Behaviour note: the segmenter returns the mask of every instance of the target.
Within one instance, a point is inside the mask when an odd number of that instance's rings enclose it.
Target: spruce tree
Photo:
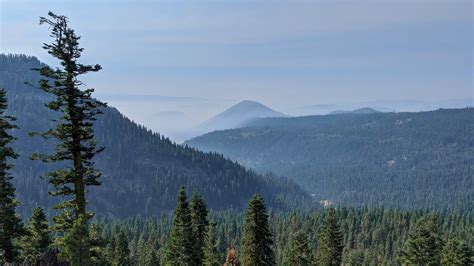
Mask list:
[[[203,260],[203,265],[210,266],[217,266],[221,264],[219,252],[216,240],[215,230],[214,229],[215,225],[213,223],[209,223],[207,228],[207,232],[206,232],[204,241]]]
[[[284,258],[284,265],[299,265],[303,266],[312,264],[312,253],[309,240],[306,234],[302,230],[298,230],[293,233],[289,240],[288,246]]]
[[[192,233],[194,241],[194,253],[193,255],[195,264],[200,265],[202,264],[204,244],[205,237],[209,222],[207,217],[208,215],[208,211],[206,203],[204,197],[197,192],[193,192],[190,201],[189,206],[191,215],[192,229]]]
[[[269,228],[268,216],[263,198],[259,194],[255,194],[250,200],[248,206],[245,216],[243,234],[241,244],[242,255],[241,256],[241,261],[243,265],[275,265],[275,256],[272,247],[273,244],[272,235]]]
[[[91,253],[89,239],[89,232],[83,216],[80,216],[74,223],[71,229],[67,231],[61,243],[63,249],[60,255],[60,257],[69,261],[71,266],[77,266],[90,265],[92,264],[91,257]]]
[[[97,147],[94,137],[93,123],[101,112],[100,108],[106,106],[92,97],[93,89],[81,89],[83,84],[79,79],[83,74],[100,71],[101,65],[85,65],[78,62],[84,49],[79,46],[80,37],[69,26],[67,17],[48,12],[49,18],[41,17],[40,24],[45,24],[50,27],[52,40],[50,44],[46,43],[42,46],[50,55],[59,60],[60,66],[54,69],[47,66],[36,69],[43,76],[39,83],[41,89],[55,97],[47,106],[51,110],[61,113],[54,128],[42,133],[32,133],[47,138],[54,138],[57,142],[55,154],[33,154],[32,159],[40,160],[47,163],[56,163],[61,162],[65,167],[49,173],[45,176],[54,189],[49,194],[58,197],[63,200],[54,207],[61,211],[59,215],[53,218],[55,230],[62,232],[72,241],[79,245],[74,253],[85,252],[73,257],[82,259],[78,261],[72,261],[72,257],[66,258],[73,264],[81,263],[89,264],[90,247],[87,221],[92,217],[92,213],[88,212],[86,206],[87,202],[86,197],[87,187],[100,185],[99,178],[101,173],[94,168],[93,157],[103,149]],[[58,245],[64,248],[63,237],[58,237]],[[73,236],[72,232],[80,235]]]
[[[159,264],[159,257],[158,252],[160,249],[160,247],[156,237],[157,232],[152,232],[147,241],[145,245],[146,261],[146,265],[154,265],[154,263]]]
[[[90,234],[91,257],[92,263],[95,265],[105,265],[107,261],[106,255],[107,241],[104,237],[103,234],[103,226],[97,223],[93,223],[90,225],[89,236]]]
[[[0,89],[0,261],[8,262],[12,262],[16,259],[18,252],[16,244],[17,240],[24,232],[21,220],[16,212],[16,207],[19,203],[15,198],[15,188],[11,182],[13,178],[9,171],[14,166],[8,161],[17,158],[17,155],[11,147],[9,146],[15,138],[8,133],[9,130],[16,128],[16,126],[10,123],[16,119],[5,114],[8,105],[6,97],[6,93],[4,89]]]
[[[316,261],[318,265],[340,265],[342,261],[342,254],[344,246],[343,243],[343,235],[338,226],[335,217],[335,212],[333,208],[330,208],[327,213],[325,223],[323,227],[319,233],[318,246],[317,245]]]
[[[472,260],[472,253],[467,244],[458,240],[455,238],[450,238],[444,247],[441,254],[441,265],[471,265],[474,263]]]
[[[435,216],[419,219],[416,223],[404,245],[402,253],[404,261],[409,264],[416,264],[421,265],[436,264],[440,264],[440,239],[438,231],[437,218]]]
[[[44,212],[41,207],[36,207],[33,211],[32,215],[26,227],[26,235],[21,238],[22,257],[29,261],[35,261],[38,255],[42,254],[49,248],[52,243],[52,239],[50,233],[48,221]]]
[[[116,238],[114,255],[113,264],[117,266],[126,266],[130,265],[130,254],[129,243],[126,235],[125,233],[122,229],[119,233],[117,238]]]
[[[155,250],[151,250],[151,251],[147,257],[145,266],[146,265],[151,266],[159,266],[159,261],[157,253]]]
[[[177,207],[174,214],[173,226],[167,248],[165,256],[166,265],[193,265],[194,261],[193,259],[194,251],[194,243],[193,239],[191,217],[186,195],[185,189],[182,185],[178,193],[178,200]]]
[[[114,235],[112,235],[109,240],[107,244],[105,252],[106,254],[106,259],[108,263],[109,264],[113,264],[115,260],[116,256],[116,252],[115,254],[116,249],[117,237]]]
[[[146,265],[147,253],[147,249],[145,241],[145,238],[142,232],[137,242],[136,247],[135,253],[136,259],[138,265]]]

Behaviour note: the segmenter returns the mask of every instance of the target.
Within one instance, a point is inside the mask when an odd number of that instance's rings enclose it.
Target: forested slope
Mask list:
[[[254,121],[241,129],[217,131],[190,140],[186,143],[203,151],[216,151],[262,173],[269,171],[291,177],[318,199],[334,201],[338,204],[353,206],[378,206],[404,208],[429,208],[471,211],[474,207],[473,185],[474,179],[474,110],[470,108],[413,113],[346,114],[289,118],[271,118]]]
[[[423,212],[410,212],[381,209],[367,209],[339,208],[336,212],[336,220],[344,236],[343,262],[348,265],[402,265],[402,248],[417,220],[431,214]],[[130,257],[139,260],[158,248],[158,256],[164,258],[173,216],[165,216],[158,219],[136,217],[132,219],[103,222],[105,238],[113,241],[121,230],[125,230],[130,246]],[[271,213],[269,219],[274,242],[274,250],[278,266],[283,264],[284,253],[288,251],[291,236],[294,231],[299,230],[305,233],[312,253],[317,250],[318,236],[322,228],[325,217],[325,213],[317,211],[309,213],[305,212],[279,214]],[[240,254],[240,241],[243,230],[244,213],[238,212],[210,212],[210,219],[216,222],[216,234],[218,238],[218,248],[221,261],[224,262],[227,248],[231,246],[236,247]],[[474,230],[472,216],[455,214],[438,214],[439,236],[443,245],[447,243],[448,239],[455,237],[464,242],[471,248],[474,243]],[[141,251],[145,245],[146,252]]]
[[[113,108],[107,108],[96,123],[96,135],[99,145],[106,147],[105,151],[98,156],[96,162],[97,168],[103,172],[102,186],[90,189],[90,207],[102,216],[123,217],[139,214],[144,215],[151,215],[170,210],[175,207],[176,193],[180,185],[185,185],[188,190],[197,189],[203,193],[212,209],[243,208],[253,193],[260,192],[267,198],[270,207],[285,208],[293,204],[303,204],[308,198],[293,182],[280,178],[259,175],[219,155],[200,152],[190,148],[177,145],[164,137],[132,122]],[[49,97],[38,89],[24,84],[25,81],[37,85],[39,78],[38,74],[30,69],[42,65],[35,57],[12,55],[0,55],[0,86],[6,89],[9,102],[9,112],[18,119],[15,123],[21,128],[13,132],[18,139],[14,146],[21,157],[14,162],[16,166],[13,170],[18,197],[23,203],[20,210],[27,213],[34,205],[51,206],[52,200],[47,194],[47,182],[39,177],[52,167],[36,161],[29,160],[31,153],[48,151],[54,147],[54,143],[35,137],[28,136],[28,132],[47,130],[51,125],[51,121],[56,115],[44,107],[44,103]]]

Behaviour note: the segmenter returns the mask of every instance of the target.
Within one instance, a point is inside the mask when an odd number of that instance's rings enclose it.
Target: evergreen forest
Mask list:
[[[94,96],[94,89],[83,82],[84,75],[99,74],[103,66],[83,61],[84,48],[68,17],[50,12],[39,19],[39,25],[49,30],[49,41],[41,46],[58,66],[46,65],[33,56],[0,54],[0,265],[116,266],[199,265],[244,265],[474,265],[474,232],[473,199],[473,108],[414,113],[343,114],[328,116],[262,119],[251,122],[246,128],[214,132],[191,141],[182,146],[130,120],[114,108]],[[242,160],[253,163],[240,164]]]

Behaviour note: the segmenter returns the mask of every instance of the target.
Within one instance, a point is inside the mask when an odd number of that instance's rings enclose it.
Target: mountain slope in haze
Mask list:
[[[282,113],[276,111],[258,102],[245,100],[237,104],[220,113],[206,121],[197,128],[197,131],[201,133],[205,133],[217,130],[232,129],[237,128],[248,122],[258,118],[277,117],[285,117],[286,115]]]
[[[357,206],[378,206],[404,208],[432,208],[471,211],[474,207],[474,108],[466,108],[414,113],[397,113],[349,114],[284,118],[271,118],[258,120],[248,124],[245,128],[213,132],[191,140],[186,143],[203,151],[216,151],[261,173],[269,171],[291,177],[319,200],[330,200],[342,205]]]
[[[331,114],[371,114],[378,113],[382,112],[375,109],[368,107],[363,107],[365,108],[361,108],[354,110],[350,111],[344,110],[337,110],[330,113]]]
[[[101,186],[90,188],[89,200],[91,209],[102,216],[115,217],[125,217],[133,215],[155,215],[160,212],[174,209],[179,185],[185,185],[189,192],[196,189],[204,195],[211,209],[245,208],[248,200],[254,193],[259,192],[264,196],[270,206],[276,208],[287,208],[292,204],[302,204],[307,198],[297,185],[286,179],[259,175],[220,155],[200,152],[188,147],[177,145],[161,135],[152,132],[128,119],[113,108],[106,108],[95,124],[96,136],[99,146],[106,147],[105,151],[96,157],[96,165],[103,173]],[[38,74],[29,69],[43,65],[35,58],[26,56],[0,55],[0,86],[6,89],[9,102],[8,112],[17,118],[16,124],[21,128],[12,132],[18,139],[13,145],[21,157],[14,162],[13,174],[18,197],[23,203],[20,209],[24,214],[36,206],[50,207],[55,200],[47,195],[48,188],[47,181],[40,179],[41,175],[57,166],[29,160],[29,156],[36,152],[47,152],[53,150],[54,142],[28,136],[29,131],[44,131],[52,126],[51,119],[59,115],[45,108],[44,103],[51,97],[38,89],[24,85],[25,81],[36,85],[39,79]]]

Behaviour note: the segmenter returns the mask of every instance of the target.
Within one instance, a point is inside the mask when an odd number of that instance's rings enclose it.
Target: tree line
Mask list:
[[[189,201],[183,186],[178,192],[177,205],[173,215],[159,218],[148,218],[136,217],[122,220],[97,219],[89,225],[88,236],[90,243],[90,265],[223,265],[298,265],[360,265],[383,264],[436,265],[469,265],[473,263],[472,245],[474,241],[474,230],[471,216],[422,212],[405,212],[376,209],[330,208],[323,212],[283,212],[269,213],[261,196],[257,194],[250,199],[245,213],[229,211],[209,212],[205,198],[197,192],[193,192]],[[54,258],[57,246],[54,239],[54,234],[42,209],[36,208],[26,226],[22,230],[26,231],[11,238],[12,260],[22,261],[27,265],[34,265],[43,259],[44,255],[52,250]],[[69,245],[76,245],[80,239],[68,239]],[[69,265],[86,265],[83,263],[66,260]]]

